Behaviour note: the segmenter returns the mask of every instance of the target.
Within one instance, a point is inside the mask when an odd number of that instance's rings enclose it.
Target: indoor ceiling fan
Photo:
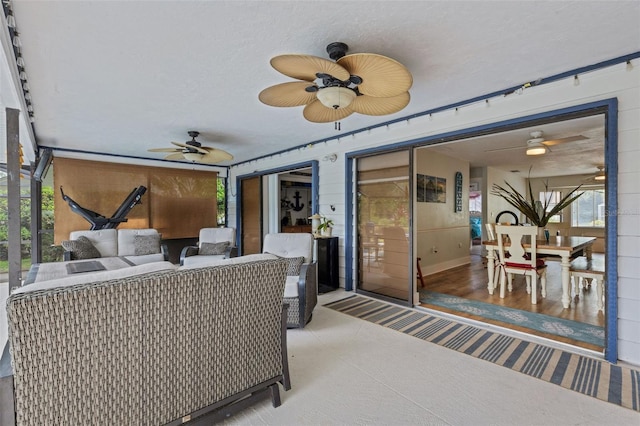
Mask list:
[[[174,142],[170,142],[177,148],[159,148],[149,149],[150,152],[167,152],[171,153],[164,158],[167,160],[185,160],[193,162],[202,163],[213,164],[224,161],[232,160],[233,156],[226,151],[211,147],[202,146],[202,144],[194,139],[199,135],[199,131],[189,131],[188,134],[192,139],[184,143]]]
[[[326,50],[333,61],[314,56],[297,54],[287,54],[273,57],[270,62],[273,68],[281,73],[298,81],[282,83],[264,89],[259,95],[259,100],[265,104],[278,107],[292,107],[305,105],[303,115],[308,121],[320,123],[338,121],[356,112],[362,114],[377,116],[395,113],[407,106],[410,100],[409,89],[412,85],[412,76],[405,66],[390,58],[378,54],[362,53],[346,55],[348,47],[345,43],[335,42],[328,45]]]
[[[550,151],[549,146],[557,145],[558,144],[583,140],[588,138],[582,135],[573,136],[551,140],[546,140],[543,135],[543,132],[538,130],[530,132],[530,139],[527,140],[525,145],[487,150],[484,152],[494,152],[519,149],[526,149],[526,155],[532,156],[545,154],[548,151]]]
[[[599,170],[595,173],[590,175],[585,179],[584,178],[583,182],[587,182],[602,183],[606,180],[605,166],[603,165],[596,165],[597,170]]]

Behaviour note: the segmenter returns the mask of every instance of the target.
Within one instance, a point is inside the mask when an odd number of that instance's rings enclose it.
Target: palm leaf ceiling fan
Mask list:
[[[335,42],[328,45],[326,50],[333,61],[311,55],[289,54],[273,57],[270,62],[273,68],[285,75],[299,81],[278,84],[264,89],[259,95],[259,100],[265,104],[277,107],[292,107],[305,105],[303,116],[309,121],[319,123],[336,122],[356,112],[361,114],[377,116],[395,113],[407,106],[410,100],[409,89],[412,85],[412,76],[405,66],[390,58],[378,54],[364,53],[346,55],[349,46],[340,42]]]
[[[514,147],[499,148],[487,150],[484,152],[494,152],[519,149],[526,149],[526,155],[532,156],[533,155],[542,155],[551,149],[547,147],[564,143],[578,141],[588,139],[586,136],[578,135],[562,138],[551,140],[546,140],[543,135],[543,132],[538,130],[530,133],[531,138],[526,141],[526,145],[522,145]]]
[[[168,152],[171,153],[164,158],[167,160],[185,160],[200,163],[214,164],[224,161],[232,160],[233,156],[226,151],[211,147],[202,146],[202,144],[194,139],[199,135],[199,131],[189,131],[188,134],[192,139],[184,143],[174,142],[170,142],[177,148],[155,148],[147,150],[150,152]]]

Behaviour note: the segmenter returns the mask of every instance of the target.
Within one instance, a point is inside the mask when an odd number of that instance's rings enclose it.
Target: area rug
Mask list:
[[[355,295],[351,297],[323,305],[329,308],[421,339],[528,375],[595,398],[640,412],[640,371],[626,367],[614,365],[602,360],[573,353],[523,340],[404,307],[360,296]]]
[[[569,338],[598,346],[604,347],[605,332],[603,327],[601,327],[542,314],[525,311],[467,299],[450,295],[420,290],[420,302],[474,315],[515,325],[550,334]]]

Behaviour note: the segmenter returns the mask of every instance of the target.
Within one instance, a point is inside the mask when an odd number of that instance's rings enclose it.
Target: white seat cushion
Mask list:
[[[184,258],[183,262],[183,266],[203,267],[218,264],[217,261],[224,259],[226,255],[197,255],[193,256],[189,256]]]
[[[231,258],[211,259],[202,263],[196,262],[190,264],[186,264],[178,268],[180,270],[214,266],[227,265],[239,264],[246,263],[263,260],[271,260],[278,259],[278,257],[274,255],[266,254],[253,254]],[[197,258],[205,258],[211,256],[194,256],[184,259]]]
[[[287,276],[286,282],[285,284],[284,297],[287,298],[297,298],[299,294],[298,291],[298,287],[299,277],[297,276]]]
[[[272,234],[267,234],[264,239],[263,249],[263,253],[268,253],[283,257],[290,258],[304,256],[304,263],[309,263],[312,261],[313,239],[313,235],[306,233],[276,233]]]
[[[60,287],[65,287],[79,284],[83,284],[117,279],[154,272],[175,270],[176,266],[169,262],[165,261],[161,261],[138,266],[129,267],[113,270],[74,274],[66,277],[47,281],[43,281],[25,285],[16,289],[13,293],[23,293]]]
[[[140,255],[125,256],[123,257],[136,265],[140,265],[150,263],[157,262],[161,262],[165,260],[163,253],[154,253],[156,254]]]
[[[230,246],[235,246],[235,228],[202,228],[199,233],[199,244],[205,243],[209,243],[230,242]]]
[[[116,229],[105,229],[101,230],[88,230],[72,231],[70,234],[70,240],[76,240],[79,236],[84,236],[91,241],[91,242],[101,254],[101,257],[107,257],[118,256],[118,238]]]

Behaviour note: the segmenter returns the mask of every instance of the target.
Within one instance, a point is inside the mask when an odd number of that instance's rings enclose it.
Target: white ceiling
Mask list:
[[[518,85],[624,55],[640,51],[640,2],[636,1],[377,1],[23,1],[13,2],[35,113],[35,133],[40,145],[76,150],[158,159],[164,154],[146,152],[149,148],[169,146],[170,141],[187,141],[187,130],[199,130],[201,143],[230,151],[236,158],[224,166],[336,135],[333,123],[313,124],[302,118],[302,107],[276,108],[259,103],[258,92],[272,85],[293,80],[270,68],[269,59],[283,53],[302,53],[328,58],[324,47],[335,40],[349,44],[350,53],[367,52],[389,56],[404,64],[414,76],[410,105],[390,116],[374,117],[355,114],[341,121],[343,133]],[[545,136],[556,138],[576,132],[597,135],[590,121],[580,128],[544,127]],[[512,135],[511,140],[524,145],[530,128]],[[493,137],[490,144],[508,143]]]

